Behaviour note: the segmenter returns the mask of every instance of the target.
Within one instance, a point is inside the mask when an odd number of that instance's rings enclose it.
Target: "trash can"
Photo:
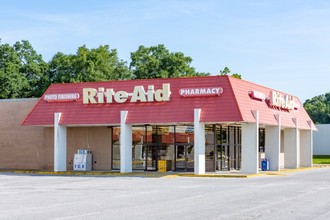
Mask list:
[[[158,171],[161,172],[167,172],[167,161],[165,160],[158,160]]]
[[[266,159],[262,159],[261,166],[262,171],[266,171],[269,170],[269,159],[265,158]]]

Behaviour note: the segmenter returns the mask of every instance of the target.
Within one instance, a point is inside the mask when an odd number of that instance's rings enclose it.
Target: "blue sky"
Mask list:
[[[119,57],[125,61],[129,61],[130,53],[137,50],[139,45],[151,46],[163,43],[171,52],[179,51],[193,58],[193,65],[198,71],[209,72],[213,75],[217,75],[220,69],[228,66],[233,73],[237,72],[246,80],[298,96],[302,102],[307,99],[330,91],[330,1],[324,0],[240,0],[192,0],[188,1],[172,0],[161,1],[157,0],[54,0],[0,0],[0,37],[3,43],[12,43],[22,40],[27,40],[31,43],[38,53],[42,54],[44,60],[49,61],[55,53],[59,51],[69,54],[74,54],[79,46],[85,45],[91,49],[104,44],[117,49]]]

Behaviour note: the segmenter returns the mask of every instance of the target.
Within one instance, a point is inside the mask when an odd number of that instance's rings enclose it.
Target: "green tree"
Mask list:
[[[14,43],[13,47],[17,54],[19,58],[20,62],[20,67],[19,72],[23,74],[26,79],[28,83],[28,88],[23,92],[25,93],[24,97],[40,97],[43,93],[47,87],[48,81],[48,77],[47,79],[46,73],[48,69],[48,64],[43,60],[41,55],[36,52],[28,41],[23,40],[23,41]]]
[[[233,73],[235,74],[232,74],[232,77],[240,79],[242,79],[241,75],[237,73]]]
[[[43,93],[47,79],[45,76],[45,73],[47,69],[47,63],[43,61],[41,55],[38,55],[31,45],[28,41],[23,41],[17,42],[12,46],[8,44],[0,44],[0,81],[1,85],[0,92],[0,98],[4,99],[7,98],[15,98],[38,97]]]
[[[230,71],[231,72],[229,68],[227,67],[226,67],[222,70],[220,70],[220,75],[223,75],[221,76],[225,75],[229,75]],[[242,78],[240,74],[236,73],[235,73],[231,75],[232,77],[240,79]]]
[[[222,70],[220,70],[220,75],[227,75],[231,72],[229,68],[227,67],[226,67]]]
[[[197,72],[194,67],[191,67],[192,58],[184,55],[182,52],[169,52],[169,50],[165,48],[165,46],[161,44],[149,47],[140,46],[137,51],[131,53],[131,57],[130,70],[132,70],[135,79],[165,78],[181,77],[192,76],[206,76],[210,74],[208,73]]]
[[[0,98],[2,99],[13,98],[17,98],[22,96],[23,90],[28,87],[28,83],[26,79],[23,74],[19,72],[20,67],[20,63],[19,58],[13,47],[8,44],[1,44],[0,47],[0,85],[1,83],[0,90]]]
[[[322,95],[316,96],[312,98],[305,101],[303,105],[305,109],[315,124],[326,124],[330,123],[330,92]]]
[[[49,77],[51,83],[58,82],[84,82],[97,81],[116,80],[120,80],[131,79],[132,75],[125,62],[118,59],[117,52],[114,48],[110,50],[109,45],[101,46],[95,49],[88,49],[85,45],[78,48],[76,55],[67,55],[60,52],[56,53],[55,55],[49,63]]]
[[[73,62],[74,64],[74,55],[66,55],[60,52],[57,52],[53,57],[49,63],[49,83],[61,83],[74,81],[70,79],[75,79],[76,71],[74,71]]]

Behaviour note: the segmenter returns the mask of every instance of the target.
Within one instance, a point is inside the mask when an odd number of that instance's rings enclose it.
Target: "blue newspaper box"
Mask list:
[[[261,167],[262,171],[265,171],[269,170],[269,159],[263,159],[261,163]]]

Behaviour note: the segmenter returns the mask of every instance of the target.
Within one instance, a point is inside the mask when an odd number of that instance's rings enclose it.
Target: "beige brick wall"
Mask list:
[[[37,101],[37,99],[21,99],[17,100],[0,100],[0,169],[20,169],[53,170],[54,147],[53,127],[25,126],[21,126],[21,123],[31,110]],[[68,127],[67,132],[67,169],[72,171],[74,153],[79,149],[90,149],[93,155],[93,170],[111,170],[111,135],[110,128],[105,127]]]
[[[21,123],[36,103],[37,99],[22,99],[18,100],[0,100],[0,136],[1,140],[0,145],[0,169],[41,169],[46,170],[50,169],[53,162],[48,160],[53,158],[53,150],[49,139],[52,138],[52,132],[50,128],[35,127],[25,126],[21,126]]]
[[[93,170],[111,170],[111,130],[106,127],[77,127],[73,128],[69,127],[67,130],[67,169],[72,171],[73,165],[73,161],[74,155],[77,151],[77,149],[90,149],[93,156]]]

